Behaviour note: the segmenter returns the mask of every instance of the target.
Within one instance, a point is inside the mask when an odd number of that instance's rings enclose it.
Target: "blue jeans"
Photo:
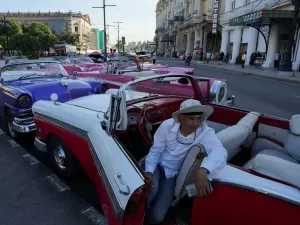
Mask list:
[[[154,186],[150,188],[148,195],[147,204],[147,206],[149,209],[145,219],[146,224],[156,224],[164,221],[166,215],[171,205],[174,196],[176,181],[177,176],[168,179],[165,177],[165,173],[163,168],[159,164],[153,174],[153,184]]]

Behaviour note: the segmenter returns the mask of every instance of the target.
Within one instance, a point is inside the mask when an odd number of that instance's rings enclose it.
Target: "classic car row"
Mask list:
[[[201,164],[204,157],[199,157],[201,152],[190,151],[187,156],[177,177],[173,206],[164,224],[178,224],[178,219],[184,224],[198,225],[200,223],[211,225],[223,223],[234,225],[244,224],[248,225],[269,223],[274,225],[285,224],[296,225],[300,224],[299,214],[300,210],[300,115],[295,115],[290,121],[226,106],[234,99],[226,99],[227,89],[226,83],[222,80],[203,78],[190,75],[169,73],[153,75],[147,71],[132,72],[128,75],[118,62],[111,62],[109,70],[116,73],[104,74],[96,71],[75,73],[71,76],[67,75],[61,64],[56,62],[30,62],[1,67],[0,101],[2,113],[10,136],[30,131],[29,126],[36,131],[35,146],[40,150],[48,153],[51,163],[59,175],[70,178],[75,177],[83,169],[96,188],[105,217],[109,225],[142,225],[146,209],[145,205],[150,184],[146,177],[141,165],[143,158],[147,155],[152,142],[153,135],[163,120],[170,118],[173,112],[177,111],[182,101],[192,98],[212,106],[214,110],[206,124],[214,129],[228,153],[228,165],[218,173],[210,175],[214,190],[212,194],[202,198],[187,195],[195,181],[195,173]]]
[[[133,80],[141,76],[149,76],[156,73],[158,69],[154,71],[144,71],[127,73],[122,70],[124,64],[121,66],[122,61],[116,61],[110,62],[107,67],[111,66],[112,71],[118,70],[119,72],[114,75],[108,71],[105,73],[95,71],[91,72],[81,72],[73,73],[71,77],[66,71],[64,65],[56,61],[29,60],[5,65],[1,67],[0,76],[0,115],[3,119],[4,129],[14,138],[18,138],[25,134],[30,133],[35,131],[35,127],[31,108],[33,103],[39,100],[49,100],[52,93],[58,93],[58,102],[63,102],[91,94],[100,94],[105,92],[110,87],[118,88],[123,83],[129,80]],[[204,96],[218,103],[225,103],[227,89],[226,82],[214,79],[202,79],[194,77],[199,80],[200,88],[203,89],[203,93],[208,93],[208,87],[210,91],[209,95]],[[189,92],[191,88],[191,84],[174,81],[170,86],[171,90]],[[190,72],[189,68],[185,69],[175,68],[162,68],[161,73],[174,72]],[[149,87],[142,87],[142,91],[151,87],[152,83],[148,83]],[[114,84],[107,84],[105,80],[115,81]],[[123,71],[122,75],[119,73]]]

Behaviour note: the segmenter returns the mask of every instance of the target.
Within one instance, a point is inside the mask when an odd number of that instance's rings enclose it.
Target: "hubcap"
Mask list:
[[[13,117],[9,116],[7,116],[7,121],[9,132],[12,137],[15,137],[16,135],[14,130],[13,129]]]
[[[66,155],[62,146],[61,145],[57,145],[54,150],[53,152],[55,161],[58,167],[63,170],[66,169]]]

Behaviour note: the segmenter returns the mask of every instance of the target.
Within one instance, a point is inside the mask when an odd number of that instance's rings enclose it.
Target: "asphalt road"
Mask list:
[[[200,76],[226,79],[228,88],[228,94],[230,95],[234,94],[236,97],[236,107],[239,108],[262,113],[274,116],[288,119],[293,115],[300,114],[300,85],[257,77],[246,75],[236,72],[223,71],[222,69],[207,68],[200,65],[190,65],[195,68],[195,75]],[[160,59],[158,58],[156,63],[165,63],[171,66],[184,67],[184,61]]]
[[[0,184],[0,197],[1,201],[0,206],[0,225],[55,225],[59,224],[74,225],[80,224],[85,225],[99,225],[106,224],[103,216],[97,210],[97,195],[87,178],[70,182],[64,181],[53,174],[50,169],[44,166],[49,164],[43,159],[42,154],[37,153],[32,144],[28,152],[23,148],[24,144],[15,142],[0,130]],[[89,196],[80,196],[78,189],[84,189],[83,193],[89,193]],[[89,202],[89,198],[95,199],[95,201]],[[75,182],[77,188],[74,188]],[[34,153],[33,155],[28,153]]]

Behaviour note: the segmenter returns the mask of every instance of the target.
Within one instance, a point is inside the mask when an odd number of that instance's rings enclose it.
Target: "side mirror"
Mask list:
[[[75,77],[77,76],[77,71],[73,71],[72,76]]]

